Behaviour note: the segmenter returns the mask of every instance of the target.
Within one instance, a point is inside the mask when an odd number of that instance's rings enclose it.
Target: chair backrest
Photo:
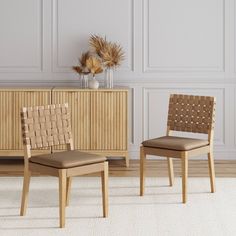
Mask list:
[[[215,97],[205,96],[184,95],[182,94],[170,94],[169,105],[168,120],[167,125],[170,130],[186,132],[201,133],[209,134],[210,131],[214,129],[215,117]]]
[[[22,134],[23,140],[23,144],[28,146],[31,149],[50,147],[55,145],[64,144],[70,144],[72,140],[71,128],[70,115],[68,108],[68,104],[59,104],[55,105],[51,105],[31,107],[26,107],[22,108],[21,112]]]

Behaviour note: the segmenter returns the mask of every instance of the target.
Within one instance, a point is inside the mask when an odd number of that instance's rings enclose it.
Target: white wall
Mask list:
[[[195,94],[212,95],[217,96],[217,120],[215,136],[215,153],[217,159],[236,159],[236,111],[235,107],[236,101],[236,30],[236,5],[235,0],[72,0],[0,0],[0,86],[65,85],[77,86],[77,76],[71,70],[71,66],[76,64],[79,54],[87,48],[87,41],[90,34],[94,33],[104,35],[109,39],[121,43],[126,53],[126,59],[122,67],[115,73],[115,83],[132,87],[130,112],[131,114],[130,149],[133,157],[138,157],[138,148],[141,140],[165,134],[168,98],[169,94],[174,92]]]

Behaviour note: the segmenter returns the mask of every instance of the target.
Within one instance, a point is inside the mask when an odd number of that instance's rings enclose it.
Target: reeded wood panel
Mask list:
[[[23,148],[21,134],[20,109],[24,106],[28,106],[45,105],[50,104],[50,90],[36,90],[38,91],[26,90],[4,89],[0,91],[0,107],[1,105],[0,114],[0,150],[7,150],[11,151],[18,150],[22,150]]]
[[[21,151],[23,148],[21,134],[20,109],[24,107],[45,105],[49,104],[68,103],[71,114],[72,133],[75,149],[85,150],[108,156],[125,156],[127,166],[129,165],[127,135],[128,129],[127,125],[128,109],[128,89],[101,89],[97,90],[85,89],[0,89],[0,103],[1,107],[0,112],[0,155],[22,155]],[[66,148],[64,145],[54,147],[54,150],[62,150]],[[45,151],[36,150],[34,154],[45,153]]]
[[[52,103],[56,104],[61,103],[65,103],[65,102],[69,103],[69,107],[71,114],[72,119],[71,120],[72,129],[72,133],[74,144],[75,149],[79,149],[88,150],[90,149],[90,92],[86,91],[64,91],[56,90],[54,91],[53,92],[52,99]],[[61,145],[56,147],[54,148],[56,149],[65,149],[65,146]]]
[[[13,139],[12,141],[13,134],[13,130],[14,130],[12,125],[13,121],[13,105],[12,107],[13,101],[13,93],[10,91],[0,91],[0,137],[0,149],[3,150],[9,150],[13,149]]]
[[[91,93],[91,150],[127,150],[127,91],[95,91]]]
[[[8,104],[12,106],[12,116],[11,120],[12,128],[12,138],[11,136],[12,144],[12,149],[15,150],[22,150],[23,148],[22,140],[21,135],[21,126],[20,111],[22,107],[37,106],[43,105],[47,105],[51,103],[50,98],[50,90],[43,90],[41,91],[13,91],[12,94],[12,103]]]

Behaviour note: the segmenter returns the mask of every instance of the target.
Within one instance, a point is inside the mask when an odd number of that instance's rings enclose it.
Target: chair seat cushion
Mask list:
[[[174,150],[185,151],[194,149],[209,145],[209,142],[206,140],[197,139],[189,138],[178,137],[172,136],[165,136],[157,138],[148,140],[147,140],[142,143],[144,147],[152,147],[166,149]]]
[[[92,154],[75,150],[71,151],[56,152],[51,154],[47,154],[35,156],[33,156],[29,159],[30,161],[31,162],[53,167],[62,169],[64,168],[68,168],[85,165],[101,162],[105,161],[106,157],[101,156],[94,154]]]

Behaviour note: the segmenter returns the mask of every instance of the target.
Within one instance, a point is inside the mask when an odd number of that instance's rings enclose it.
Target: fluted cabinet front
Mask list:
[[[33,106],[46,105],[51,103],[51,90],[49,89],[0,89],[0,108],[1,106],[0,113],[0,154],[9,156],[14,155],[21,156],[23,153],[23,147],[21,135],[21,123],[20,112],[22,107],[28,107]]]
[[[128,153],[128,89],[76,89],[56,88],[52,90],[52,103],[69,103],[69,107],[71,111],[72,134],[74,142],[75,149],[99,154],[109,156],[122,156],[126,158],[126,165],[129,166]],[[60,145],[55,147],[54,149],[59,151],[65,149],[65,146]]]
[[[91,150],[127,150],[127,93],[122,91],[101,91],[96,92],[92,92],[91,95]]]
[[[68,103],[69,105],[70,110],[71,114],[71,120],[72,132],[75,149],[91,150],[90,149],[90,115],[91,111],[90,106],[90,92],[81,90],[59,90],[55,89],[52,94],[52,103],[56,104],[61,103]],[[65,149],[65,146],[61,145],[56,147],[55,148],[56,150]]]
[[[0,108],[1,106],[0,113],[0,149],[3,150],[11,150],[14,148],[13,141],[14,128],[13,127],[13,105],[12,107],[13,99],[13,92],[9,91],[1,91],[0,94]]]
[[[19,156],[23,155],[23,148],[21,136],[21,130],[20,111],[22,107],[38,106],[43,105],[64,103],[68,103],[71,113],[72,132],[75,149],[91,152],[107,156],[122,156],[126,158],[127,167],[129,163],[128,154],[128,88],[116,89],[99,89],[95,90],[87,89],[60,88],[36,89],[10,89],[0,89],[0,155],[5,156]],[[66,147],[61,145],[52,148],[56,151],[64,150]],[[41,149],[34,152],[40,152],[50,151],[50,149],[41,151]]]

